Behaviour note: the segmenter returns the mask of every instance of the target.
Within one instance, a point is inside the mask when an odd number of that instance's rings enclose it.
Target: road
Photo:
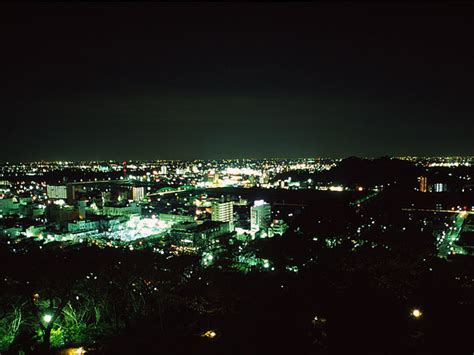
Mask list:
[[[377,196],[379,192],[373,192],[369,194],[362,197],[363,198],[357,199],[357,200],[350,203],[351,205],[359,207],[364,203],[368,201]]]
[[[465,212],[460,212],[456,214],[456,215],[449,219],[449,223],[445,230],[439,232],[435,235],[437,240],[438,251],[438,255],[445,258],[452,254],[466,254],[463,248],[454,243],[459,239],[464,221],[468,214]]]

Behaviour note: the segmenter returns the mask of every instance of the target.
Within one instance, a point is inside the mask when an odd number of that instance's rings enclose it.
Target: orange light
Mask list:
[[[212,330],[209,330],[201,334],[202,337],[205,337],[211,339],[215,338],[217,334],[216,333],[216,332]]]

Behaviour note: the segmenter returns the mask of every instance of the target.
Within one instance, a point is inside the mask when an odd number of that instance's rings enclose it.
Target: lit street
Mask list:
[[[456,242],[459,238],[462,228],[464,222],[467,215],[468,214],[464,212],[460,212],[449,219],[448,225],[444,231],[437,232],[436,236],[438,244],[438,252],[440,257],[446,257],[452,254],[463,254],[464,252],[463,248],[456,245]]]

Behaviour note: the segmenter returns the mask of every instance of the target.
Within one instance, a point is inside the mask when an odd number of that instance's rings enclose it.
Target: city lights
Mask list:
[[[123,329],[121,323],[107,324],[116,317],[109,312],[114,307],[91,300],[94,289],[102,287],[111,298],[107,302],[116,302],[115,293],[122,293],[122,302],[134,302],[133,306],[124,304],[125,309],[144,308],[165,323],[167,318],[152,306],[158,297],[171,293],[174,302],[185,302],[180,307],[183,315],[193,306],[193,312],[215,312],[209,308],[216,300],[207,300],[205,304],[197,304],[209,294],[224,294],[216,283],[216,275],[226,275],[222,280],[240,275],[240,282],[255,282],[249,290],[267,282],[274,296],[299,294],[304,298],[311,286],[300,288],[299,283],[334,284],[341,288],[348,287],[340,277],[340,268],[351,277],[360,269],[371,276],[378,290],[397,289],[398,294],[407,296],[417,292],[417,281],[405,275],[445,273],[445,264],[433,264],[434,257],[444,261],[473,254],[471,235],[474,228],[472,201],[460,191],[468,189],[470,182],[463,171],[456,186],[445,183],[438,173],[430,173],[429,160],[414,160],[424,168],[423,191],[420,191],[420,174],[417,170],[402,185],[403,176],[390,176],[374,183],[371,173],[365,180],[349,181],[347,175],[353,165],[377,166],[378,161],[352,158],[347,169],[347,160],[328,159],[323,161],[311,159],[135,162],[127,164],[127,175],[106,177],[94,176],[103,172],[123,174],[123,163],[71,162],[66,167],[77,169],[75,181],[31,181],[41,165],[43,170],[51,169],[60,176],[65,164],[47,163],[3,166],[0,205],[0,231],[8,254],[36,259],[43,253],[55,255],[48,262],[66,261],[70,252],[80,254],[75,263],[76,267],[87,267],[77,260],[87,260],[88,253],[99,253],[94,257],[98,263],[110,259],[115,268],[87,273],[75,287],[76,297],[64,306],[59,299],[46,300],[50,292],[40,284],[34,285],[33,302],[41,315],[39,333],[48,326],[52,333],[45,333],[54,348],[81,343],[85,347],[64,349],[63,354],[82,354],[91,343],[88,333],[79,330],[98,326],[111,338],[113,329]],[[328,320],[319,314],[311,318],[312,330],[324,340]],[[414,320],[413,326],[428,323],[421,308],[412,308],[407,316]],[[194,334],[210,340],[222,339],[216,330],[195,330]],[[70,321],[82,309],[97,317],[84,318],[75,329]],[[465,267],[465,275],[456,275],[454,281],[462,287],[474,278]],[[137,262],[143,259],[148,273],[140,280]],[[237,301],[256,298],[245,293],[246,287],[240,287],[232,292],[243,292]],[[57,276],[71,274],[69,264],[61,264]],[[318,175],[342,169],[333,179],[323,179]],[[395,275],[389,270],[403,268],[403,276]],[[185,293],[200,296],[186,301]],[[3,282],[25,282],[6,277]],[[182,296],[172,293],[187,287]],[[95,303],[101,314],[89,308]],[[314,271],[323,268],[327,277]],[[453,171],[446,174],[452,179],[457,173]],[[129,273],[127,284],[120,279]],[[402,160],[392,160],[396,167]],[[468,291],[455,296],[461,299]],[[130,318],[129,314],[122,314],[122,319]]]
[[[473,354],[471,321],[474,303],[474,166],[473,31],[474,7],[468,0],[449,4],[435,1],[407,2],[288,2],[284,4],[244,2],[235,4],[180,2],[88,4],[83,2],[39,4],[12,1],[0,3],[2,90],[0,140],[0,354],[272,354]]]

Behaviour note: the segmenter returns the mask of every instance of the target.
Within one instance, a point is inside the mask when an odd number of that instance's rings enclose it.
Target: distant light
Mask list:
[[[209,330],[200,335],[203,337],[205,337],[211,339],[215,338],[217,334],[216,333],[214,330]]]
[[[49,314],[45,314],[43,317],[44,322],[48,323],[51,322],[52,318],[53,317]]]
[[[78,347],[80,348],[72,348],[64,349],[64,352],[62,352],[66,355],[78,355],[85,354],[86,352],[86,350],[82,347]]]
[[[422,312],[418,309],[413,309],[411,313],[412,316],[417,319],[421,317],[422,316]]]

